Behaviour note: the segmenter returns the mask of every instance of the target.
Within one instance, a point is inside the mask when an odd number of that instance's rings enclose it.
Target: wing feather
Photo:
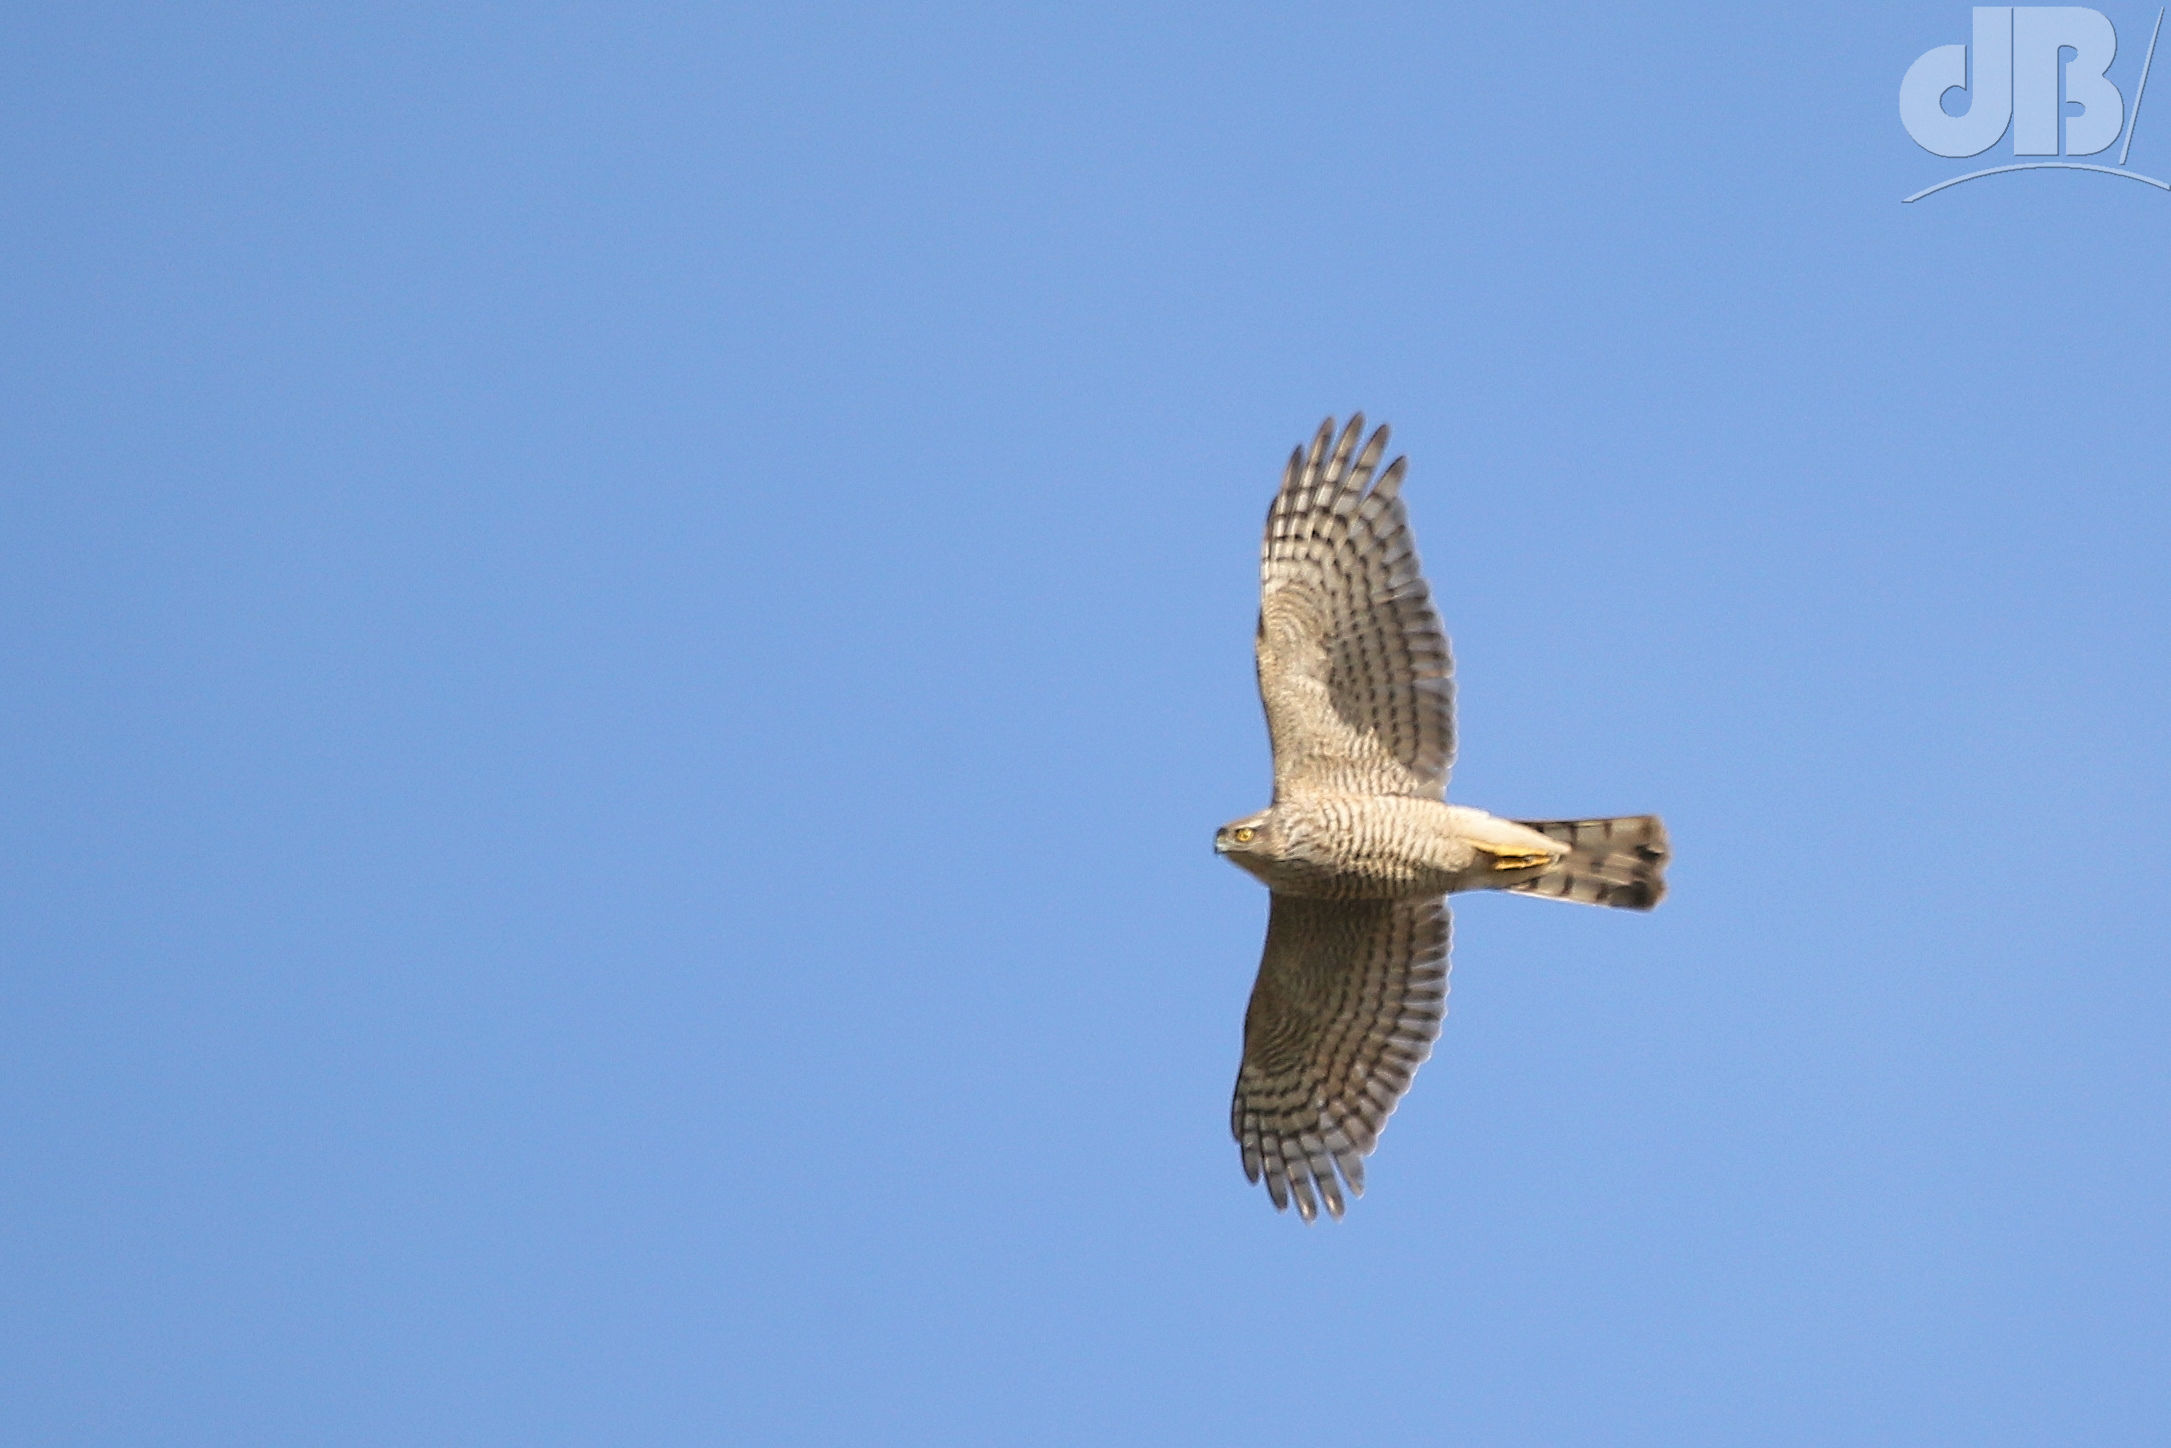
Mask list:
[[[1354,415],[1338,436],[1328,418],[1307,448],[1293,451],[1269,514],[1262,551],[1262,602],[1257,644],[1258,679],[1274,750],[1276,797],[1326,793],[1402,794],[1438,798],[1444,790],[1454,750],[1452,660],[1447,639],[1429,595],[1399,492],[1407,460],[1398,458],[1378,475],[1389,432],[1383,425],[1357,450],[1365,421]]]
[[[1450,920],[1445,900],[1332,901],[1274,893],[1263,957],[1246,1016],[1244,1050],[1232,1104],[1231,1123],[1248,1180],[1264,1182],[1277,1210],[1293,1203],[1308,1222],[1322,1206],[1336,1218],[1364,1188],[1363,1158],[1373,1150],[1392,1112],[1436,1039],[1446,1005]]]

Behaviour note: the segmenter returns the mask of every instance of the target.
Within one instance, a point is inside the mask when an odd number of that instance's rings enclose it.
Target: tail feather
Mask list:
[[[1525,826],[1570,846],[1570,856],[1546,873],[1507,888],[1514,891],[1612,907],[1649,910],[1665,895],[1664,869],[1670,857],[1670,844],[1661,820],[1656,815],[1569,821],[1518,821]]]

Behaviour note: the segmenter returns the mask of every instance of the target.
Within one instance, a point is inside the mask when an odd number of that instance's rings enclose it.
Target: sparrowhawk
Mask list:
[[[1361,448],[1361,414],[1336,435],[1332,418],[1290,457],[1266,522],[1255,662],[1273,750],[1273,805],[1218,830],[1215,849],[1266,883],[1272,892],[1264,952],[1248,1008],[1231,1120],[1247,1177],[1310,1222],[1321,1204],[1336,1218],[1363,1188],[1363,1162],[1439,1032],[1447,988],[1450,893],[1494,888],[1646,911],[1663,896],[1668,838],[1658,817],[1518,822],[1443,801],[1455,746],[1451,657],[1398,495],[1407,460],[1399,457],[1374,479],[1389,433],[1382,425]]]

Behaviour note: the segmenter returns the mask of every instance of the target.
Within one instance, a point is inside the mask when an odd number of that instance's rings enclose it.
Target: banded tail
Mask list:
[[[1664,869],[1671,855],[1668,837],[1659,817],[1644,816],[1572,821],[1518,821],[1525,826],[1572,847],[1569,857],[1550,871],[1507,889],[1578,902],[1638,910],[1651,910],[1665,895]]]

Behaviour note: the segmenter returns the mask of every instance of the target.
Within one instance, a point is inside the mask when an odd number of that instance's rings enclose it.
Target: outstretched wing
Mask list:
[[[1264,1180],[1277,1210],[1293,1198],[1303,1219],[1314,1220],[1320,1201],[1338,1219],[1346,1206],[1336,1170],[1352,1196],[1363,1194],[1363,1162],[1439,1032],[1447,990],[1450,919],[1445,900],[1333,901],[1274,893],[1264,952],[1246,1016],[1244,1048],[1230,1119],[1249,1181]]]
[[[1380,427],[1351,462],[1364,419],[1354,415],[1336,441],[1330,417],[1308,449],[1293,452],[1269,514],[1262,552],[1262,603],[1256,649],[1258,676],[1274,753],[1275,797],[1327,793],[1392,794],[1441,797],[1454,752],[1452,666],[1447,638],[1430,598],[1398,491],[1407,462],[1399,457],[1372,483],[1389,431]]]

